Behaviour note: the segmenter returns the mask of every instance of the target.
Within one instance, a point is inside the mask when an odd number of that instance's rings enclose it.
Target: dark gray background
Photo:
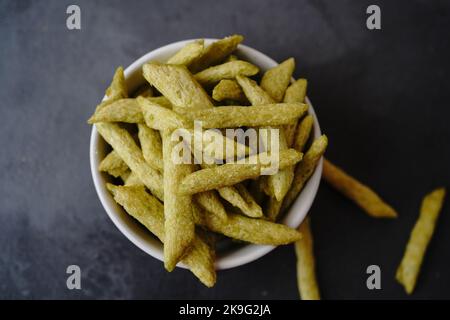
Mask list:
[[[147,52],[174,41],[198,37],[220,37],[239,32],[246,37],[245,43],[280,61],[291,56],[296,57],[297,69],[294,75],[309,78],[309,93],[323,130],[330,138],[328,157],[374,188],[400,212],[400,218],[392,221],[372,219],[323,183],[312,209],[319,282],[324,299],[386,299],[407,297],[393,277],[416,217],[422,197],[435,187],[447,184],[450,178],[449,109],[450,4],[444,1],[247,1],[31,1],[0,1],[0,298],[252,298],[297,299],[295,258],[292,246],[279,248],[256,262],[231,270],[219,272],[217,286],[207,290],[186,270],[175,270],[171,275],[165,272],[161,263],[139,250],[120,233],[106,215],[95,193],[89,166],[89,140],[91,128],[85,122],[101,98],[116,65],[126,66]],[[446,204],[427,254],[413,298],[450,298],[450,232],[450,211]],[[369,291],[366,287],[366,266],[377,263],[382,269],[382,291]],[[66,290],[66,266],[77,263],[82,269],[82,291]],[[72,3],[80,5],[82,13],[82,31],[66,30],[66,7]],[[369,4],[379,4],[382,10],[382,31],[366,30],[366,9]]]

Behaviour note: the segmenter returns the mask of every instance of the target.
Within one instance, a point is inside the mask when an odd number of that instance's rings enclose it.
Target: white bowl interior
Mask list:
[[[101,160],[106,156],[110,148],[93,127],[91,135],[90,148],[90,158],[91,170],[96,190],[103,206],[112,221],[123,234],[138,247],[153,257],[163,261],[163,247],[161,243],[124,211],[122,207],[117,204],[106,188],[106,183],[112,179],[106,174],[101,172],[97,169]],[[280,222],[294,228],[298,227],[307,214],[314,200],[320,183],[322,171],[322,159],[312,176],[307,183],[299,196]],[[134,91],[145,82],[142,73],[142,65],[149,61],[157,61],[164,62],[192,39],[170,44],[150,52],[138,59],[125,70],[125,76],[130,93]],[[237,247],[233,249],[217,253],[216,266],[218,270],[236,267],[253,261],[273,250],[274,246],[266,246],[250,244]],[[277,65],[275,61],[261,52],[244,45],[240,45],[236,52],[238,56],[258,66],[263,72]],[[314,118],[313,139],[317,138],[322,134],[311,102],[307,99],[309,106],[309,112]],[[206,45],[217,39],[205,39]],[[180,263],[179,267],[186,267]]]

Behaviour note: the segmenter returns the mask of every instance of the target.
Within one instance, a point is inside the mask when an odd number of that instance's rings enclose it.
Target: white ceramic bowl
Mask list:
[[[124,211],[122,207],[117,204],[106,188],[106,184],[110,179],[107,174],[102,173],[97,169],[100,162],[108,152],[109,148],[105,141],[101,138],[93,126],[90,143],[90,162],[92,175],[97,193],[104,208],[115,225],[131,242],[150,255],[162,261],[163,257],[163,248],[161,243]],[[281,222],[293,228],[298,227],[309,211],[317,192],[320,183],[322,171],[322,159],[302,191]],[[151,61],[157,61],[164,62],[192,39],[170,44],[150,52],[141,57],[125,69],[125,76],[129,90],[132,92],[145,82],[141,69],[144,63]],[[246,264],[263,256],[276,247],[249,244],[239,246],[222,252],[218,249],[216,264],[217,269],[227,269]],[[261,52],[244,45],[239,45],[236,54],[240,57],[258,66],[262,72],[277,65],[275,61]],[[314,126],[313,135],[316,139],[322,134],[311,102],[307,99],[309,106],[309,112],[314,118]],[[217,39],[205,39],[206,45]],[[186,267],[179,263],[179,267]]]

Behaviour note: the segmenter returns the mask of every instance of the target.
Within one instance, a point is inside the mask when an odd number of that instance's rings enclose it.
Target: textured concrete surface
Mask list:
[[[236,269],[220,272],[216,288],[206,289],[187,271],[179,269],[167,275],[161,263],[139,250],[118,231],[106,215],[96,195],[90,175],[88,146],[90,133],[86,120],[102,96],[116,66],[126,66],[146,52],[173,41],[197,37],[220,37],[234,33],[245,34],[246,43],[279,60],[294,56],[298,66],[295,75],[309,78],[309,95],[317,111],[322,128],[330,138],[329,158],[375,188],[399,210],[400,218],[394,221],[373,220],[323,183],[312,210],[319,281],[323,297],[328,299],[375,298],[407,298],[401,287],[394,281],[394,275],[418,212],[422,196],[436,186],[445,185],[450,181],[449,116],[450,91],[448,87],[450,46],[448,38],[450,6],[444,1],[316,1],[287,0],[283,1],[80,1],[1,1],[0,9],[0,298],[238,298],[296,299],[295,256],[291,246],[279,248],[258,261]],[[450,211],[447,203],[427,254],[413,298],[450,298],[450,249]],[[374,2],[382,7],[382,31],[370,31],[365,28],[366,7]],[[369,291],[366,287],[366,266],[377,263],[382,269],[382,291]],[[66,7],[74,2],[82,10],[82,31],[66,30]],[[66,266],[77,263],[82,269],[82,291],[66,289]]]

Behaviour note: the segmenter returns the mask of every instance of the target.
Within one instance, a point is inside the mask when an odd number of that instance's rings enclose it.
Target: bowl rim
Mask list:
[[[106,188],[105,174],[101,173],[97,168],[101,160],[98,151],[98,146],[102,139],[93,125],[90,138],[90,166],[96,192],[104,209],[119,231],[135,245],[146,253],[163,262],[163,255],[162,244],[156,239],[149,240],[147,236],[142,233],[132,229],[131,225],[139,224],[125,213],[126,220],[130,220],[127,224],[121,219],[118,211],[124,212],[123,208],[118,205]],[[306,216],[314,202],[321,180],[323,161],[322,156],[313,174],[307,182],[299,195],[293,203],[280,222],[296,229]],[[272,251],[276,246],[247,244],[239,248],[227,252],[223,255],[217,255],[215,264],[216,270],[224,270],[247,264],[260,258]],[[187,43],[194,41],[199,39],[189,39],[171,43],[148,52],[136,60],[124,70],[125,77],[127,81],[129,76],[139,70],[144,63],[172,51],[174,53]],[[252,56],[254,60],[262,60],[268,69],[275,66],[277,62],[263,53],[246,45],[240,44],[237,50],[248,56]],[[307,96],[305,100],[309,106],[308,111],[314,118],[313,136],[316,140],[321,134],[321,129],[311,102]],[[204,38],[206,44],[219,40],[214,38]],[[188,268],[180,262],[176,267]]]

